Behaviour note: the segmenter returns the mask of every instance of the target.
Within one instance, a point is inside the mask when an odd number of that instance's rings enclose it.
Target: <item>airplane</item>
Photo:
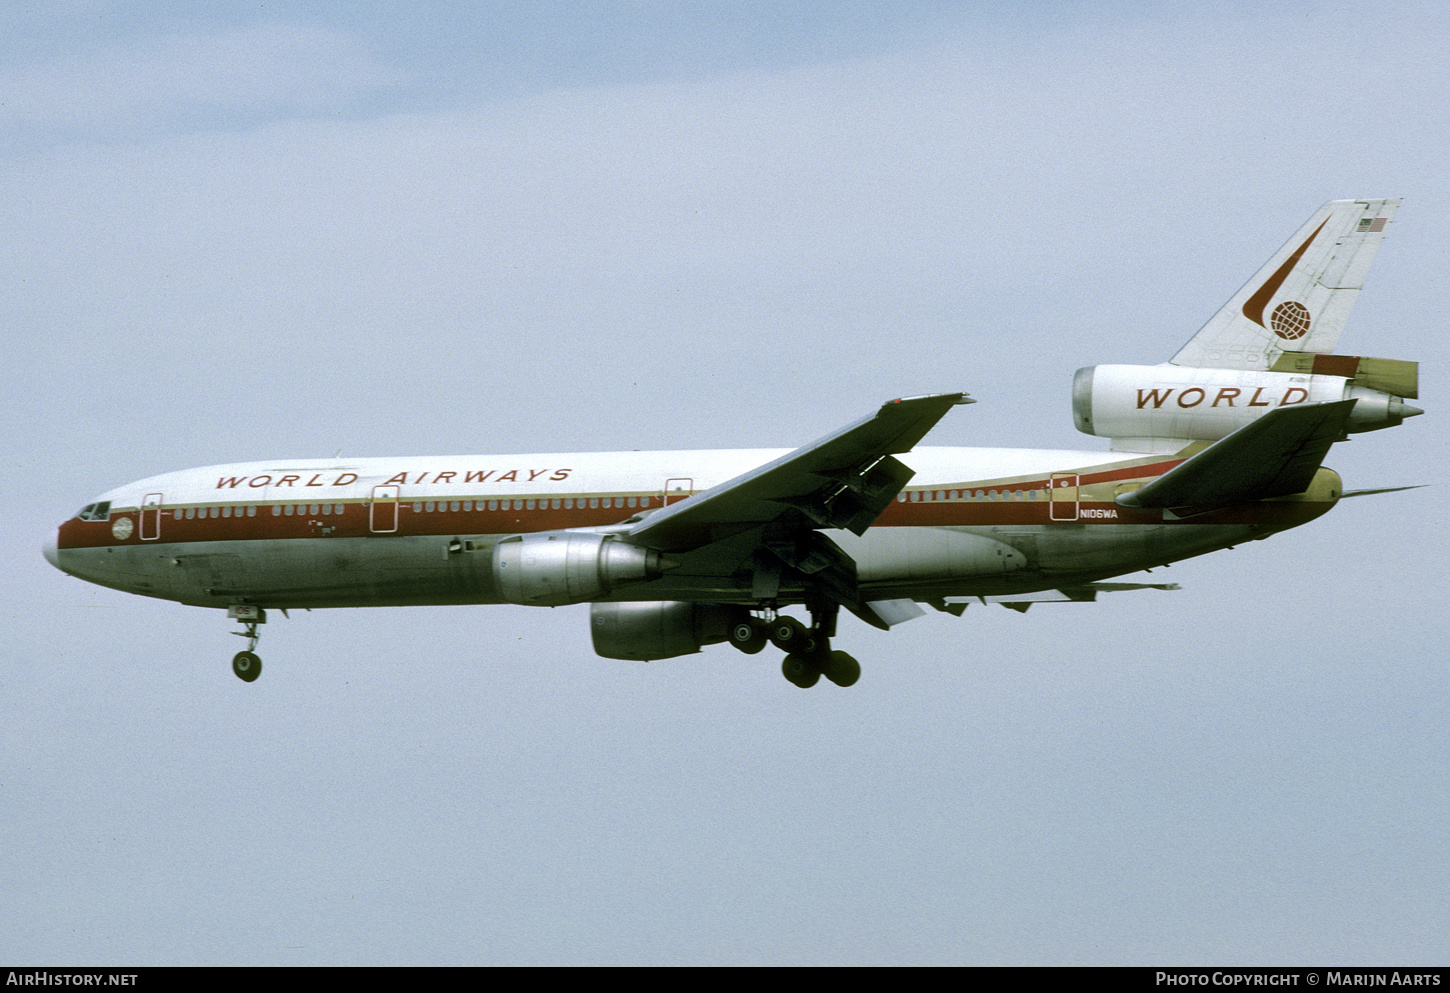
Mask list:
[[[1100,365],[1078,370],[1072,384],[1072,414],[1080,432],[1110,439],[1109,452],[916,446],[949,410],[975,401],[962,392],[894,399],[860,420],[796,450],[729,450],[285,460],[220,465],[155,476],[102,493],[59,527],[43,549],[48,561],[71,576],[126,592],[228,611],[249,643],[231,665],[249,683],[262,671],[255,649],[269,609],[499,603],[547,606],[589,603],[593,649],[606,658],[649,661],[691,654],[721,642],[753,655],[770,643],[785,654],[781,672],[797,687],[855,684],[861,665],[832,646],[841,609],[882,630],[923,615],[923,605],[960,616],[970,603],[997,603],[1022,612],[1037,602],[1091,602],[1100,593],[1177,586],[1108,580],[1275,534],[1318,518],[1349,494],[1323,461],[1332,443],[1418,415],[1418,363],[1332,353],[1399,199],[1327,202],[1170,361],[1156,365]],[[809,624],[782,611],[804,606]]]

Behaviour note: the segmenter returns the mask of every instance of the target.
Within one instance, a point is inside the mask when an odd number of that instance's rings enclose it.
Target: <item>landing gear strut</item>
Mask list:
[[[245,626],[245,631],[235,631],[230,633],[248,639],[248,650],[237,653],[232,660],[232,667],[235,675],[246,682],[255,681],[261,673],[262,665],[261,659],[253,652],[259,640],[258,625],[266,622],[265,611],[260,607],[249,604],[236,604],[228,608],[228,617],[239,621]]]
[[[792,617],[778,614],[768,622],[752,618],[740,621],[730,630],[730,642],[741,650],[753,654],[761,650],[767,640],[786,653],[782,666],[782,673],[789,682],[801,688],[809,688],[817,684],[822,676],[841,687],[852,686],[860,677],[860,664],[846,652],[831,650],[830,639],[834,636],[839,606],[833,602],[808,603],[812,621],[809,627]]]
[[[859,662],[846,652],[825,650],[809,654],[792,653],[786,656],[782,664],[782,673],[788,681],[801,688],[809,688],[815,685],[823,675],[830,681],[843,688],[851,686],[859,679],[861,670]]]

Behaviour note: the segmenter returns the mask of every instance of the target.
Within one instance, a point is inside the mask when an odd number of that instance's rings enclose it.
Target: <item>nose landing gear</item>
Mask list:
[[[244,681],[249,682],[255,681],[260,675],[262,664],[259,656],[250,651],[242,651],[235,655],[232,662],[232,667],[235,674]]]
[[[232,660],[232,667],[235,675],[246,682],[253,682],[259,677],[262,667],[261,659],[253,652],[259,640],[258,625],[266,622],[265,610],[253,604],[236,604],[228,608],[228,618],[240,621],[245,627],[245,631],[235,631],[230,633],[249,640],[247,650],[237,653]]]

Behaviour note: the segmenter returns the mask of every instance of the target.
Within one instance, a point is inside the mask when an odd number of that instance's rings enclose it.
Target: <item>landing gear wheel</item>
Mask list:
[[[821,675],[821,669],[795,654],[790,654],[785,657],[782,664],[782,673],[788,681],[800,688],[811,688],[818,682]]]
[[[813,640],[808,629],[799,621],[789,616],[780,616],[770,624],[767,630],[770,641],[778,648],[787,652],[794,652],[798,650],[809,650],[810,644]]]
[[[757,622],[746,619],[738,622],[731,626],[729,633],[729,641],[734,647],[747,654],[755,654],[763,650],[768,641],[768,637],[763,626]]]
[[[236,654],[233,659],[232,664],[233,670],[236,676],[246,682],[251,682],[256,680],[260,674],[262,667],[262,663],[259,657],[251,651],[244,651]]]
[[[861,670],[859,662],[850,655],[841,651],[833,651],[823,666],[823,673],[830,681],[843,688],[851,686],[859,679]]]

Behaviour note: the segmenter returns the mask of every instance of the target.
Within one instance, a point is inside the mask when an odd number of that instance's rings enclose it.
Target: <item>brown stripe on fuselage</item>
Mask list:
[[[60,526],[57,542],[59,549],[151,544],[344,537],[386,538],[396,536],[499,535],[619,524],[642,508],[577,506],[591,497],[567,497],[577,505],[571,508],[549,506],[512,509],[513,497],[498,502],[511,504],[508,509],[476,509],[488,501],[472,498],[475,510],[413,511],[415,503],[447,508],[452,501],[399,500],[396,531],[372,532],[372,506],[366,501],[332,503],[342,511],[328,514],[273,515],[273,504],[256,504],[256,516],[246,516],[246,504],[234,505],[234,517],[176,517],[179,507],[162,508],[158,541],[142,541],[137,526],[123,542],[114,537],[111,523],[121,516],[137,517],[136,508],[113,510],[109,521],[92,522],[73,518]],[[907,500],[890,503],[873,525],[884,527],[976,527],[1067,524],[1107,526],[1167,523],[1158,510],[1130,510],[1086,491],[1102,485],[1155,478],[1185,460],[1176,458],[1159,462],[1078,472],[1076,516],[1065,520],[1051,517],[1054,509],[1048,478],[1004,480],[909,488]],[[1295,517],[1314,505],[1259,503],[1217,509],[1192,515],[1192,523],[1249,523]],[[957,499],[910,499],[911,493],[957,495]],[[973,498],[969,494],[996,490],[998,499]],[[550,504],[559,497],[529,498]]]

